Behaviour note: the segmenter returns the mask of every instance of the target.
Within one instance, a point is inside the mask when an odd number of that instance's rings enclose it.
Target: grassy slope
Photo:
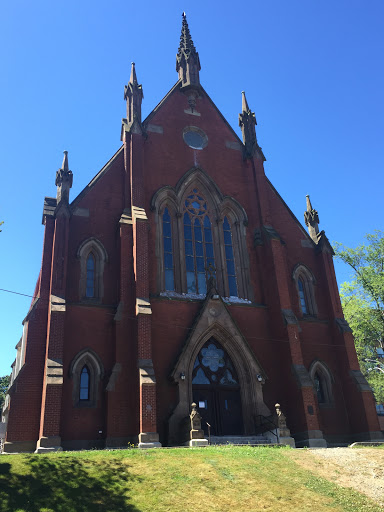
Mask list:
[[[240,511],[329,512],[359,512],[364,511],[379,512],[379,507],[355,491],[343,489],[302,469],[288,457],[286,449],[235,447],[227,447],[197,449],[100,451],[88,452],[67,452],[45,455],[13,455],[0,457],[0,512],[61,512],[178,511],[227,511],[236,512]]]

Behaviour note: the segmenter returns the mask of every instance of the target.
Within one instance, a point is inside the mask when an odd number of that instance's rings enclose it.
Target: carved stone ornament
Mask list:
[[[192,410],[190,414],[190,440],[200,439],[204,439],[204,432],[201,428],[201,416],[197,410],[197,406],[194,402],[191,404]]]
[[[275,404],[275,405],[277,420],[277,424],[279,429],[279,433],[280,437],[290,437],[290,431],[287,426],[286,422],[286,418],[282,411],[281,412],[280,404]]]
[[[196,403],[192,403],[191,408],[192,406],[192,410],[190,415],[191,425],[191,429],[194,430],[200,430],[201,428],[201,416],[199,412],[197,410],[197,405]]]

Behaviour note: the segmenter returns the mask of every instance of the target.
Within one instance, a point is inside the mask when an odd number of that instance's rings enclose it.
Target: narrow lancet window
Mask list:
[[[169,212],[166,207],[163,214],[163,235],[164,257],[164,266],[165,286],[165,290],[170,291],[175,291],[174,278],[174,263],[173,252],[172,233],[171,218]]]
[[[89,298],[93,298],[95,295],[95,258],[94,256],[91,252],[88,256],[86,264],[86,297]]]
[[[317,372],[314,377],[314,380],[318,403],[321,404],[325,403],[325,395],[323,383],[321,376],[320,376]]]
[[[308,311],[306,301],[304,286],[303,282],[301,278],[299,278],[298,281],[298,288],[300,304],[303,315],[309,314],[308,313]]]
[[[229,295],[236,298],[238,294],[237,289],[236,273],[235,266],[233,247],[231,227],[228,221],[227,217],[224,218],[223,227],[224,239],[225,253],[227,273],[229,291]]]
[[[80,400],[89,400],[90,392],[90,377],[88,367],[85,365],[82,369],[80,376],[80,380],[79,397]]]
[[[215,267],[211,222],[207,214],[207,205],[204,199],[198,193],[195,188],[192,194],[188,196],[185,202],[185,206],[187,210],[184,214],[184,235],[187,288],[188,293],[206,294],[207,290],[208,267]]]

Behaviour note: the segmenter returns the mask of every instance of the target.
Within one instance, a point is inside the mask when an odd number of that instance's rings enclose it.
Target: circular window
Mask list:
[[[183,138],[187,145],[191,148],[201,150],[208,145],[208,138],[206,134],[200,129],[196,127],[190,126],[184,129],[183,134]]]

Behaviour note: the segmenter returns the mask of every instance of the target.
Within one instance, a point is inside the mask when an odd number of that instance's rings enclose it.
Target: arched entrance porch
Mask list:
[[[212,435],[241,435],[244,431],[239,380],[234,366],[228,354],[214,338],[210,338],[204,345],[196,357],[192,377],[192,392],[193,400],[197,405],[202,418],[202,427],[207,434],[209,423]]]
[[[199,384],[193,381],[197,373],[196,361],[204,348],[208,348],[212,339],[217,348],[224,351],[234,370],[233,376],[237,383],[232,389],[229,385],[226,392],[223,385],[215,389],[214,380],[210,377],[210,383],[205,391],[213,391],[211,398],[212,407],[216,407],[216,412],[213,413],[222,435],[229,430],[235,430],[227,435],[235,434],[236,430],[245,435],[252,435],[255,430],[255,418],[259,415],[269,416],[271,414],[263,399],[263,386],[266,376],[254,353],[234,322],[226,306],[216,293],[212,290],[208,295],[185,343],[172,372],[171,377],[178,387],[178,402],[168,421],[168,444],[175,445],[187,442],[189,438],[189,416],[195,392]],[[225,417],[228,406],[228,415],[233,418],[239,417],[241,421],[237,426],[230,423]],[[239,406],[237,411],[233,408],[236,400]],[[196,396],[197,406],[200,400]]]

